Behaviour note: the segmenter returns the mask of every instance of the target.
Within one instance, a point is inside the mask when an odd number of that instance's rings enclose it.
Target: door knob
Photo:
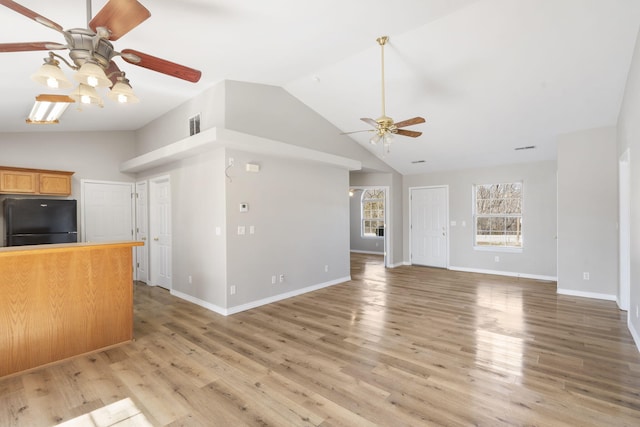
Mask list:
[[[160,238],[156,237],[155,236],[154,241],[159,241],[159,239]]]
[[[146,237],[142,237],[141,239],[142,241],[146,241]]]

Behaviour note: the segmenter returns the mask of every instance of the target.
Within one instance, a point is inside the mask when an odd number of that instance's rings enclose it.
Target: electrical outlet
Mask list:
[[[590,280],[590,276],[589,272],[583,272],[583,280]]]
[[[324,271],[327,272],[329,271],[329,266],[327,265],[324,266]]]
[[[228,166],[234,166],[234,158],[230,157],[228,160]]]
[[[192,277],[190,274],[188,277],[188,283],[191,284],[193,283],[192,278]]]
[[[272,284],[276,284],[276,277],[277,276],[273,275],[271,281]]]
[[[284,274],[280,274],[279,278],[279,282],[282,283],[283,283],[285,279],[285,275]]]
[[[235,295],[236,293],[236,287],[235,285],[231,285],[230,288],[230,295]]]
[[[500,260],[499,256],[495,256],[494,259],[495,262],[499,262]]]

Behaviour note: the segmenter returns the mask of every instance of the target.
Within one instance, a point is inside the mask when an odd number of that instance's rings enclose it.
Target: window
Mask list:
[[[385,210],[385,191],[382,189],[371,189],[363,191],[361,200],[362,206],[362,237],[368,237],[383,236],[382,232],[385,220],[384,216]]]
[[[516,183],[474,185],[474,194],[475,246],[490,248],[522,248],[522,182],[514,182]]]

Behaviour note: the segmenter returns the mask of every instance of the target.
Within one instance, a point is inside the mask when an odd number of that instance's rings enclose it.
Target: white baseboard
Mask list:
[[[280,294],[228,308],[224,308],[181,292],[172,290],[170,294],[193,303],[221,315],[226,316],[282,300],[306,293],[349,281],[352,279],[349,275],[345,277],[322,283]]]
[[[596,299],[607,300],[612,301],[616,301],[616,295],[605,294],[589,292],[579,291],[567,289],[558,288],[557,293],[562,295],[575,296]]]
[[[628,320],[627,322],[628,328],[630,332],[638,350],[640,353],[640,335],[636,329],[635,328],[631,321],[631,314],[632,313],[628,312]]]
[[[384,255],[384,252],[369,251],[355,250],[350,250],[350,252],[355,253],[365,254],[378,255]]]
[[[496,275],[523,278],[539,280],[546,281],[557,281],[557,277],[553,276],[540,275],[524,273],[513,272],[494,270],[480,269],[452,266],[447,267],[449,270],[475,273]]]
[[[228,314],[227,309],[208,302],[192,296],[188,294],[178,291],[172,289],[170,292],[172,295],[195,304],[214,312],[225,316]]]

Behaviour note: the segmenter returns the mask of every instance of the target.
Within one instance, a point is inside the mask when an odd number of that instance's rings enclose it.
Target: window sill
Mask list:
[[[474,246],[473,249],[478,251],[491,252],[514,253],[522,253],[524,248],[508,247],[486,246]]]

